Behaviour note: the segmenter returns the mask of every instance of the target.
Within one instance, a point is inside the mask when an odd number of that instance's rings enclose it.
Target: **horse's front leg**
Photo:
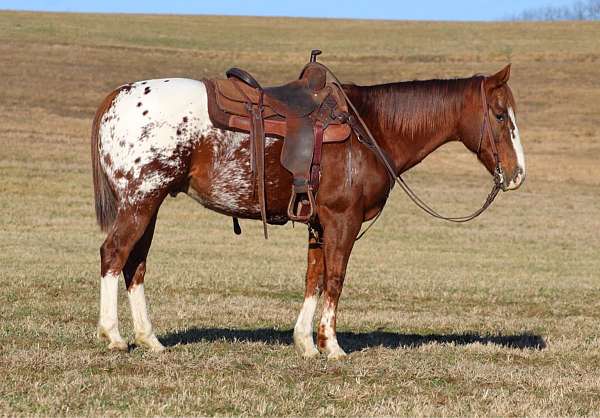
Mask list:
[[[336,335],[336,317],[339,298],[342,290],[347,265],[354,243],[362,222],[362,215],[348,211],[339,214],[330,209],[324,208],[319,214],[324,231],[323,235],[324,277],[324,288],[325,296],[322,316],[318,330],[317,339],[318,349],[327,354],[329,359],[339,359],[346,355],[338,343]]]
[[[315,346],[313,339],[313,323],[314,315],[320,295],[323,289],[324,268],[323,259],[323,251],[320,239],[312,230],[309,230],[308,251],[308,265],[306,274],[305,287],[304,302],[294,328],[294,341],[297,351],[304,357],[308,358],[316,356],[319,352]],[[321,231],[316,231],[319,235]]]

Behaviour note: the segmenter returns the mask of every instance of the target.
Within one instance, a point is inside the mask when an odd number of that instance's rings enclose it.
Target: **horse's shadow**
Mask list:
[[[338,340],[347,353],[354,352],[373,347],[395,348],[413,348],[432,343],[466,345],[475,343],[492,344],[504,347],[522,349],[535,349],[540,350],[547,347],[543,337],[529,333],[510,335],[483,335],[476,333],[448,334],[406,334],[383,331],[363,332],[365,333],[345,332],[337,332]],[[293,345],[293,330],[279,330],[267,328],[253,329],[205,328],[193,327],[185,330],[164,335],[159,338],[165,346],[183,345],[201,342],[214,342],[218,341],[235,342],[259,342],[277,345]]]

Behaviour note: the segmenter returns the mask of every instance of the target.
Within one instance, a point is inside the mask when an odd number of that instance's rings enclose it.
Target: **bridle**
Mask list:
[[[492,132],[489,120],[489,111],[490,109],[484,87],[485,77],[481,76],[480,88],[480,92],[482,99],[483,120],[482,122],[479,142],[476,155],[480,157],[481,148],[484,138],[487,134],[491,147],[495,163],[494,178],[494,183],[504,184],[504,172],[502,168],[501,161],[497,148],[499,142]]]
[[[497,147],[498,141],[492,132],[489,120],[489,112],[490,108],[486,97],[484,85],[485,77],[481,76],[480,88],[482,99],[483,118],[477,152],[479,158],[482,145],[487,136],[490,143],[495,162],[494,177],[494,182],[491,190],[481,208],[470,214],[465,216],[450,217],[442,215],[431,207],[419,197],[397,173],[393,162],[375,139],[364,121],[342,87],[342,84],[329,68],[320,63],[312,63],[320,66],[330,74],[339,87],[353,114],[347,113],[337,117],[342,121],[349,123],[360,142],[364,144],[374,152],[376,156],[384,166],[390,178],[390,185],[388,193],[392,190],[394,184],[398,184],[413,202],[421,209],[435,218],[457,223],[467,222],[481,215],[492,203],[504,184],[504,173]],[[383,211],[380,211],[369,226],[358,236],[357,240],[363,236],[377,220]]]

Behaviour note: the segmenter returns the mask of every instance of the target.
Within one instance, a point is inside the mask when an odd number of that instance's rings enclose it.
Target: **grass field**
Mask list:
[[[340,21],[257,18],[1,13],[0,27],[0,414],[85,415],[238,415],[597,415],[600,411],[600,81],[600,23],[447,23]],[[212,77],[235,65],[255,73],[261,81],[273,83],[293,78],[316,46],[324,50],[323,59],[343,80],[368,83],[489,73],[512,61],[512,77],[529,177],[520,191],[503,194],[479,220],[459,227],[432,220],[419,211],[396,189],[379,223],[354,249],[342,298],[338,325],[340,342],[350,355],[345,361],[303,360],[294,351],[290,335],[303,298],[306,228],[272,227],[270,241],[262,240],[259,223],[242,221],[243,236],[233,236],[230,219],[205,210],[184,195],[167,201],[161,210],[146,279],[151,314],[158,336],[171,349],[157,356],[140,349],[115,354],[95,339],[99,297],[99,246],[104,238],[93,219],[89,135],[94,109],[111,89],[127,81],[167,76]],[[492,180],[459,144],[440,150],[406,176],[409,181],[442,211],[463,214],[481,203]],[[119,312],[123,336],[133,335],[126,293],[121,291]]]

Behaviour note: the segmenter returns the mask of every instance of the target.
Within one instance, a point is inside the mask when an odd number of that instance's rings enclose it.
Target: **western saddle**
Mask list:
[[[210,80],[209,113],[213,124],[223,129],[249,133],[252,175],[259,202],[265,237],[267,238],[267,215],[265,181],[265,135],[285,138],[280,159],[282,165],[293,175],[292,191],[286,214],[290,220],[305,223],[313,222],[315,215],[315,196],[319,187],[322,144],[326,142],[338,142],[346,140],[351,132],[351,127],[347,124],[348,110],[341,87],[333,82],[327,82],[327,70],[315,61],[321,51],[313,49],[309,63],[303,69],[298,79],[281,86],[264,88],[247,72],[238,68],[232,68],[226,72],[227,79]],[[239,225],[234,217],[234,231],[240,232]]]

